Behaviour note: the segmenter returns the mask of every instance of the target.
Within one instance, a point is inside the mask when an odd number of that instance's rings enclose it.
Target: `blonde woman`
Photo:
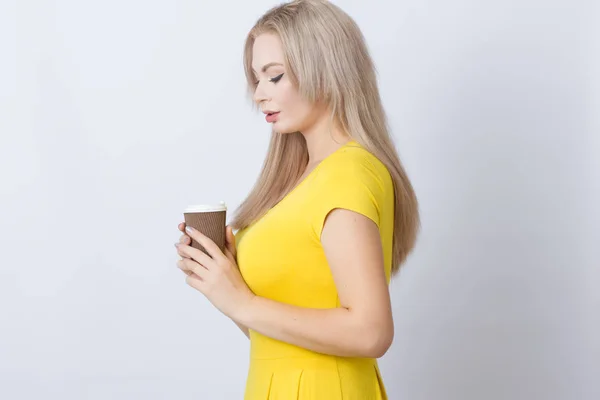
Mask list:
[[[238,210],[226,233],[227,244],[225,253],[200,232],[186,229],[184,222],[178,228],[184,232],[176,246],[182,259],[177,265],[187,274],[186,282],[206,296],[211,303],[235,322],[251,340],[251,359],[245,394],[245,400],[290,399],[358,400],[387,398],[376,360],[391,346],[394,332],[388,284],[414,246],[419,224],[417,200],[390,137],[376,82],[376,75],[361,32],[353,20],[335,5],[324,1],[299,0],[275,7],[260,18],[247,36],[244,61],[250,94],[272,128],[271,140],[264,166],[255,186]],[[207,249],[209,256],[189,247],[191,236]]]

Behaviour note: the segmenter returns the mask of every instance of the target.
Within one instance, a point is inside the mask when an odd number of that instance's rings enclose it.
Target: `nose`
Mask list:
[[[268,98],[268,97],[260,81],[255,89],[253,96],[253,100],[258,104],[259,104],[269,99]]]

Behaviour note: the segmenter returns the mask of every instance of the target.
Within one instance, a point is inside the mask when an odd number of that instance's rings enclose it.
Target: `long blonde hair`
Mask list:
[[[326,1],[314,0],[297,0],[274,7],[260,18],[247,36],[244,52],[244,64],[250,97],[256,89],[252,68],[252,51],[254,40],[262,33],[272,33],[278,35],[282,43],[288,75],[303,96],[311,102],[323,101],[332,109],[332,115],[350,137],[378,158],[388,169],[394,183],[395,199],[392,274],[396,273],[415,245],[420,223],[417,198],[402,165],[389,132],[377,85],[376,72],[362,33],[352,18],[338,7]],[[284,197],[293,187],[305,170],[308,160],[308,152],[304,138],[300,132],[285,134],[273,132],[267,154],[258,180],[246,199],[237,210],[231,225],[234,229],[243,229],[255,222]]]

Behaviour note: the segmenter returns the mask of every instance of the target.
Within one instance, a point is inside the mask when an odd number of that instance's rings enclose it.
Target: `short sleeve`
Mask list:
[[[343,154],[319,170],[316,180],[314,201],[311,214],[311,225],[316,238],[320,239],[326,218],[330,212],[337,208],[350,210],[368,217],[380,227],[380,218],[384,197],[381,173],[371,161],[363,156],[351,156]]]

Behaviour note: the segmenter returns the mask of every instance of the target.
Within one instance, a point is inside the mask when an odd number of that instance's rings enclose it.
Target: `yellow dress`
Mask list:
[[[297,306],[313,308],[334,308],[340,305],[335,285],[320,240],[321,231],[327,214],[335,208],[344,208],[363,214],[378,224],[382,240],[386,275],[389,283],[391,269],[394,202],[393,184],[388,170],[377,158],[352,140],[327,157],[300,183],[258,221],[236,234],[239,268],[247,284],[256,295]],[[383,400],[387,398],[376,359],[340,357],[322,354],[279,341],[250,330],[251,349],[249,370],[244,400]]]

